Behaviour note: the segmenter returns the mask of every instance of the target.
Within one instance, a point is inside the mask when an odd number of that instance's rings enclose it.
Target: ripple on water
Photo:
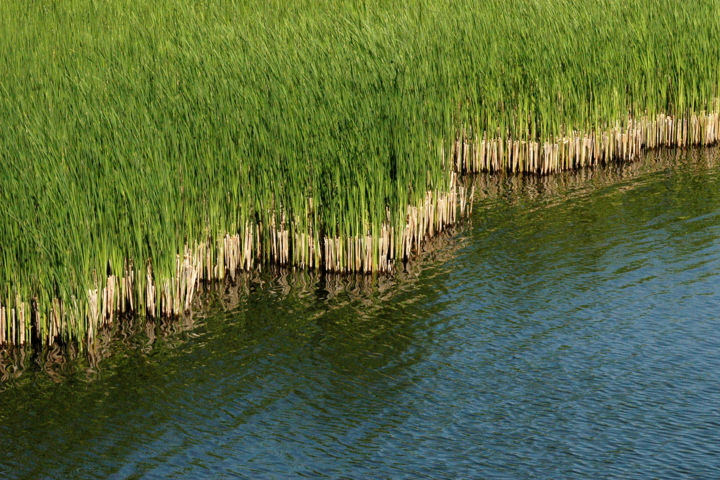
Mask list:
[[[717,149],[668,158],[668,151],[631,165],[545,178],[480,178],[473,220],[452,237],[432,242],[426,253],[392,278],[318,276],[299,272],[244,276],[235,287],[211,291],[204,298],[210,313],[175,324],[127,325],[125,339],[108,344],[108,354],[95,367],[80,359],[55,369],[55,377],[30,370],[7,384],[0,398],[0,474],[3,478],[334,477],[480,478],[714,477],[720,466],[720,297],[720,172]]]

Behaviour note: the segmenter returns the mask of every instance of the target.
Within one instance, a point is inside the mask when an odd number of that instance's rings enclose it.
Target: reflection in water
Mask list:
[[[203,314],[171,322],[122,321],[105,333],[95,352],[2,353],[3,390],[0,396],[0,478],[277,477],[540,477],[547,478],[642,477],[713,477],[720,457],[720,391],[715,380],[720,364],[720,172],[718,151],[655,154],[639,163],[549,177],[478,177],[478,197],[472,221],[445,238],[431,241],[421,257],[393,276],[320,276],[305,272],[279,271],[241,275],[235,283],[212,287],[201,296]]]
[[[76,345],[60,346],[55,343],[51,349],[38,353],[29,348],[0,349],[0,378],[5,385],[0,384],[0,388],[6,389],[10,380],[18,380],[27,369],[32,372],[45,371],[55,382],[83,371],[90,381],[102,366],[102,362],[118,351],[122,354],[135,351],[147,354],[151,352],[157,340],[161,339],[164,348],[175,348],[198,335],[192,331],[208,315],[214,317],[220,312],[231,312],[252,304],[253,296],[264,295],[276,301],[297,302],[296,309],[300,311],[309,307],[310,300],[319,304],[321,312],[357,306],[362,315],[370,315],[418,277],[427,263],[449,261],[468,238],[454,236],[455,232],[452,228],[428,240],[418,256],[393,275],[380,275],[319,273],[300,270],[290,270],[273,266],[268,271],[240,273],[233,282],[228,277],[224,284],[201,285],[201,292],[193,308],[194,312],[175,319],[149,319],[126,316],[111,326],[103,328],[98,332],[95,343],[89,351],[79,353]]]

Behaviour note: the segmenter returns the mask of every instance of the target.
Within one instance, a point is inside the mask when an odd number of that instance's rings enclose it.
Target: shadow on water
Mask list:
[[[274,415],[300,402],[317,408],[305,421],[320,422],[353,417],[349,430],[358,421],[371,423],[376,403],[367,403],[369,391],[382,404],[392,405],[395,396],[414,381],[407,368],[423,360],[433,331],[426,314],[443,309],[438,302],[445,272],[433,265],[448,262],[467,239],[447,235],[429,242],[426,249],[407,269],[391,277],[320,275],[306,272],[281,270],[240,275],[235,283],[209,287],[201,296],[204,315],[189,316],[176,321],[123,320],[100,335],[97,348],[87,356],[73,352],[69,356],[57,348],[30,359],[31,353],[16,350],[5,353],[9,380],[5,382],[0,403],[0,438],[11,440],[11,454],[0,461],[0,476],[76,476],[80,465],[80,477],[93,472],[124,477],[144,468],[134,463],[138,445],[167,445],[182,436],[197,441],[224,431],[236,432],[232,440],[282,444],[282,438],[256,439],[254,424],[283,419]],[[39,450],[56,452],[41,464],[30,461]],[[287,430],[303,431],[296,420]],[[200,395],[186,396],[188,389],[202,391]],[[85,457],[97,462],[92,468],[84,462]],[[187,446],[188,439],[176,445],[178,451]],[[15,365],[24,365],[25,374]],[[196,430],[182,425],[197,425]]]
[[[93,355],[52,351],[34,356],[17,351],[3,353],[3,390],[0,396],[0,478],[105,478],[345,476],[350,477],[547,477],[708,476],[715,470],[720,453],[720,392],[714,380],[720,364],[720,154],[713,151],[657,152],[636,163],[546,177],[477,177],[477,197],[472,220],[452,234],[430,241],[426,251],[395,276],[334,276],[284,270],[240,275],[235,283],[210,287],[200,297],[202,314],[170,322],[123,321],[105,333]]]

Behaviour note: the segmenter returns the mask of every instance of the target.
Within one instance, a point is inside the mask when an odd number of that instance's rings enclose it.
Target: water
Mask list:
[[[245,276],[236,287],[205,296],[209,314],[176,324],[127,326],[91,361],[51,362],[49,358],[25,359],[25,372],[6,367],[0,402],[0,478],[283,478],[287,477],[408,478],[591,478],[714,478],[720,468],[720,154],[714,151],[658,155],[629,166],[541,179],[492,179],[481,183],[472,221],[449,237],[432,242],[427,252],[394,278],[327,278],[304,274]]]

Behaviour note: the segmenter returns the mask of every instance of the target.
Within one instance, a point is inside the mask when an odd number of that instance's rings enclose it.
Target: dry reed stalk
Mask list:
[[[530,139],[523,140],[501,137],[488,139],[487,132],[470,138],[463,128],[456,142],[450,162],[458,173],[495,172],[519,173],[529,172],[543,175],[571,169],[600,165],[616,161],[633,161],[645,150],[660,147],[710,146],[718,142],[718,132],[720,128],[720,114],[715,106],[713,111],[692,112],[676,118],[662,113],[652,117],[628,118],[622,125],[618,123],[606,129],[598,129],[588,132],[567,131],[563,136],[541,142]]]

